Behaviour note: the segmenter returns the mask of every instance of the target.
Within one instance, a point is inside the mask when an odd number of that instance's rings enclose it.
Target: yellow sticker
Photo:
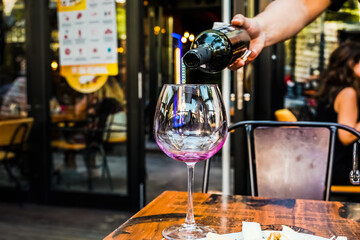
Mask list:
[[[86,75],[82,76],[78,75],[70,75],[65,77],[67,81],[71,88],[72,88],[76,91],[83,93],[90,93],[95,92],[101,88],[102,88],[105,83],[106,83],[108,76],[106,75],[100,75],[96,76]]]
[[[85,10],[86,8],[86,0],[58,0],[58,12],[74,11]]]
[[[77,65],[61,66],[60,69],[60,74],[65,77],[71,75],[117,75],[118,73],[118,64],[116,63],[112,63],[108,64],[95,64]]]
[[[112,75],[114,76],[118,74],[118,66],[116,62],[112,64],[93,64],[85,65],[63,66],[60,67],[60,73],[66,80],[71,87],[75,90],[82,93],[91,93],[96,91],[100,89],[106,82],[108,76]]]

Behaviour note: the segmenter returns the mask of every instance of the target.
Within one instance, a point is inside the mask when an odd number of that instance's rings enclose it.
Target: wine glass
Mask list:
[[[193,190],[194,168],[196,163],[207,159],[213,156],[216,152],[220,150],[226,140],[228,124],[225,110],[218,86],[217,85],[197,84],[165,84],[162,89],[157,105],[154,120],[154,136],[157,143],[162,150],[170,157],[176,160],[186,163],[188,175],[188,202],[185,223],[171,226],[163,230],[163,236],[168,239],[195,239],[204,238],[208,232],[216,232],[211,227],[195,224],[193,209]]]

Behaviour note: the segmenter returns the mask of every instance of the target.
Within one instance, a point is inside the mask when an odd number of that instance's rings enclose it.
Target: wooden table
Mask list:
[[[74,122],[85,121],[86,119],[86,114],[82,114],[76,115],[73,113],[61,113],[57,114],[51,114],[51,121],[52,123],[67,122]]]
[[[0,121],[16,120],[26,118],[26,117],[18,115],[4,116],[6,115],[0,115]]]
[[[242,231],[242,221],[254,221],[260,223],[263,230],[281,230],[281,225],[286,225],[300,232],[306,233],[328,238],[334,235],[345,236],[350,240],[360,239],[360,203],[344,203],[332,201],[325,201],[294,199],[277,199],[242,196],[225,196],[213,194],[194,193],[194,207],[195,219],[197,223],[207,225],[213,227],[219,234],[238,232]],[[159,196],[118,228],[103,239],[106,240],[112,240],[131,239],[136,240],[147,239],[162,239],[162,230],[171,225],[184,223],[187,203],[187,192],[182,192],[166,191]]]

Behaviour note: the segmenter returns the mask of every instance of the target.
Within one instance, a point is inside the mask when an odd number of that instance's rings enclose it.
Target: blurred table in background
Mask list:
[[[62,122],[81,122],[86,120],[87,118],[86,114],[85,113],[83,114],[76,115],[73,113],[62,112],[60,113],[55,113],[51,114],[51,122],[54,124]]]
[[[22,116],[18,115],[14,116],[8,116],[0,115],[0,121],[13,120],[22,119],[27,118],[26,116]]]
[[[329,238],[334,235],[345,236],[349,239],[360,239],[360,203],[345,203],[333,201],[327,201],[295,199],[281,199],[265,198],[245,196],[227,196],[212,194],[194,193],[194,211],[196,223],[209,226],[213,228],[220,234],[239,232],[242,230],[242,221],[257,222],[261,224],[262,230],[282,230],[282,225],[286,225],[299,232],[315,235],[322,237]],[[182,192],[166,191],[159,196],[118,228],[103,239],[106,240],[139,239],[162,239],[162,230],[171,225],[184,223],[187,204],[187,192]]]

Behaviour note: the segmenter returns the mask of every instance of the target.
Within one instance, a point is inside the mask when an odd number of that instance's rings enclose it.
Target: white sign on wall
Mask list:
[[[115,0],[59,0],[58,5],[59,42],[60,48],[59,47],[60,74],[66,77],[70,85],[82,76],[91,75],[118,75],[117,36],[116,11]],[[84,88],[86,87],[82,81],[80,87]]]

